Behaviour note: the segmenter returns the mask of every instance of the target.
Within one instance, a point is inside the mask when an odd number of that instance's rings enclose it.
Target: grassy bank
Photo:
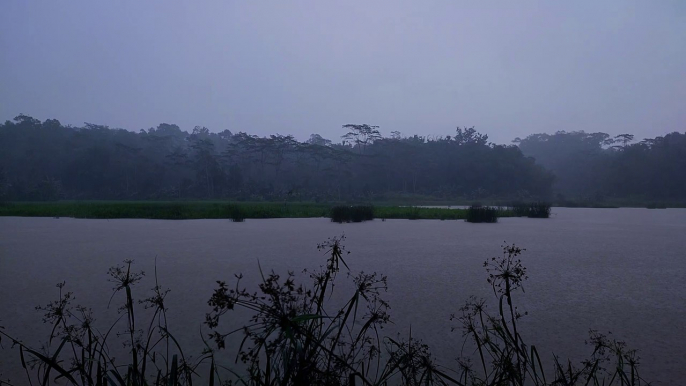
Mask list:
[[[90,201],[61,201],[57,202],[17,202],[0,205],[0,216],[47,217],[62,217],[104,219],[129,218],[154,219],[231,219],[236,217],[248,219],[283,218],[307,218],[330,217],[333,204],[309,203],[260,203],[195,201],[191,202],[162,202]],[[467,209],[458,209],[388,206],[374,206],[373,217],[379,219],[419,219],[460,220],[467,218]],[[498,217],[511,217],[515,214],[508,210],[499,210]]]
[[[63,217],[104,219],[127,218],[156,219],[226,219],[233,218],[238,211],[244,218],[297,218],[328,217],[330,209],[330,205],[320,204],[247,203],[208,202],[153,202],[95,201],[68,201],[64,202],[18,202],[0,205],[0,216],[51,217]]]
[[[41,217],[61,217],[103,219],[130,218],[178,220],[183,219],[234,219],[238,221],[245,219],[289,218],[306,218],[331,217],[333,208],[342,205],[334,203],[239,202],[217,201],[51,201],[49,202],[20,202],[0,203],[0,216]],[[373,205],[373,219],[412,219],[461,220],[467,219],[468,209],[401,206],[384,203]],[[517,213],[517,205],[502,203],[497,212],[497,217],[513,217],[524,216],[527,214]],[[570,207],[613,207],[615,206],[571,205],[560,205]],[[660,204],[652,204],[648,208],[658,208],[673,207]]]

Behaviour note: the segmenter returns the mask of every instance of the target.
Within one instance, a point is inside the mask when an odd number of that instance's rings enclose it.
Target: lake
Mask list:
[[[584,343],[590,328],[611,333],[639,350],[643,377],[662,385],[677,384],[686,379],[686,210],[610,209],[554,208],[551,219],[503,218],[496,224],[472,224],[460,221],[414,220],[379,220],[356,224],[335,224],[326,219],[294,219],[248,220],[241,224],[223,220],[102,220],[0,217],[0,326],[31,345],[50,334],[34,307],[57,298],[56,282],[66,281],[68,290],[75,292],[78,303],[94,307],[97,317],[110,296],[112,284],[107,281],[106,269],[127,259],[135,259],[135,266],[152,274],[156,258],[160,283],[172,290],[167,299],[173,331],[186,332],[181,341],[191,346],[197,345],[199,330],[216,280],[232,281],[234,273],[243,272],[249,285],[259,280],[258,261],[265,270],[300,272],[324,263],[325,257],[315,246],[330,237],[346,234],[345,247],[353,253],[345,257],[352,270],[377,271],[388,275],[390,312],[397,331],[408,332],[411,325],[413,336],[425,340],[442,364],[455,367],[454,359],[461,354],[462,332],[451,332],[450,314],[457,313],[470,295],[487,298],[496,310],[483,266],[484,259],[501,255],[503,243],[515,243],[527,251],[521,256],[531,278],[524,283],[525,293],[516,295],[522,311],[529,311],[520,324],[526,342],[536,344],[547,368],[552,368],[552,351],[563,358],[581,359],[592,352]],[[4,342],[0,356],[0,374],[15,379],[21,372],[17,351]],[[138,288],[142,297],[154,285],[150,278]]]

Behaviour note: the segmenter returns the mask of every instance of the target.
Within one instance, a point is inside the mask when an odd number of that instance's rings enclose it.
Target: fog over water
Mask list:
[[[551,349],[563,358],[580,359],[591,351],[584,343],[589,328],[611,333],[640,351],[643,376],[659,385],[674,385],[686,378],[682,345],[686,338],[686,266],[685,251],[686,209],[574,209],[554,208],[551,219],[501,218],[497,224],[472,224],[460,221],[416,220],[378,220],[357,224],[335,224],[326,219],[294,219],[248,220],[242,224],[223,220],[99,220],[1,217],[0,225],[0,325],[28,342],[49,333],[32,306],[57,298],[55,283],[66,280],[68,289],[74,291],[78,303],[94,307],[98,321],[108,299],[112,284],[106,281],[107,268],[129,258],[135,260],[135,267],[147,271],[149,277],[138,288],[141,298],[152,285],[152,273],[156,257],[160,283],[172,290],[167,300],[172,330],[177,332],[188,352],[201,350],[198,332],[209,308],[206,304],[217,279],[232,282],[234,273],[243,272],[248,287],[258,281],[258,260],[264,269],[282,273],[316,267],[325,261],[315,245],[333,236],[346,234],[345,246],[353,253],[345,257],[352,270],[378,271],[388,275],[390,312],[395,324],[387,333],[412,331],[413,336],[426,340],[442,364],[453,365],[462,343],[461,332],[451,332],[450,313],[456,313],[470,295],[492,298],[482,264],[485,259],[501,254],[501,243],[514,243],[527,249],[522,258],[531,278],[525,284],[526,293],[516,296],[522,310],[530,313],[522,321],[524,339],[536,345],[545,363],[552,364]],[[0,355],[1,365],[6,377],[21,374],[17,351],[6,346]]]

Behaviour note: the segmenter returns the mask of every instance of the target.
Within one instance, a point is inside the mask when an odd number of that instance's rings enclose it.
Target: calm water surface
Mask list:
[[[529,315],[522,320],[524,339],[535,344],[550,367],[552,351],[564,358],[580,359],[591,352],[584,342],[591,327],[625,340],[630,347],[639,348],[644,376],[662,385],[681,384],[686,376],[686,209],[554,209],[552,219],[502,218],[498,224],[471,224],[460,221],[408,220],[376,221],[358,224],[334,224],[325,219],[295,219],[249,220],[241,224],[223,220],[91,220],[60,218],[0,218],[0,326],[34,345],[49,334],[33,307],[56,298],[56,283],[65,280],[79,303],[93,307],[97,314],[102,312],[113,284],[106,281],[107,268],[130,258],[138,268],[152,273],[156,257],[161,284],[172,289],[168,298],[172,327],[189,347],[196,347],[208,300],[216,280],[232,281],[234,273],[243,272],[249,285],[257,280],[257,260],[266,269],[300,271],[323,264],[324,258],[315,246],[329,237],[346,234],[346,248],[353,252],[345,258],[353,270],[385,272],[389,278],[388,298],[395,325],[391,331],[408,332],[411,325],[413,334],[428,343],[442,364],[451,365],[460,352],[462,333],[451,331],[450,313],[457,313],[469,296],[492,297],[482,265],[485,259],[500,255],[503,242],[515,243],[527,250],[522,257],[531,277],[518,301]],[[20,370],[16,351],[10,351],[6,343],[0,353],[0,374],[14,378]],[[154,285],[148,281],[139,288],[143,292]]]

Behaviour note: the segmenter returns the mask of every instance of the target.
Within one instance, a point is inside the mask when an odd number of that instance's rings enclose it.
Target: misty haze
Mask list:
[[[606,1],[496,3],[457,1],[318,2],[314,1],[123,1],[119,2],[11,0],[0,5],[0,145],[0,385],[464,385],[679,385],[686,379],[686,108],[686,3]]]

